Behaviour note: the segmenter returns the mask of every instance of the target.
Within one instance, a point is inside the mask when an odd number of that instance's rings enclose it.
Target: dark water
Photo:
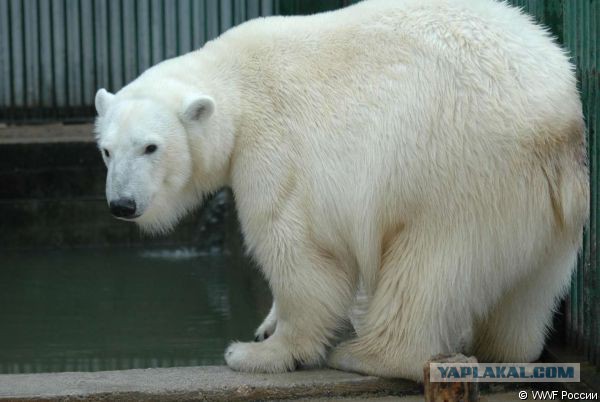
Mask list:
[[[189,249],[167,250],[104,249],[27,253],[0,253],[0,373],[88,371],[177,366],[223,364],[223,350],[232,339],[249,340],[269,308],[270,296],[268,289],[257,270],[243,258],[226,255],[211,256],[201,255]]]

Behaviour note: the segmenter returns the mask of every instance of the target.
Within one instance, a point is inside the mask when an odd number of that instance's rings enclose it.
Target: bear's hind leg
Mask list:
[[[472,352],[480,361],[495,362],[530,362],[536,360],[541,354],[546,336],[551,323],[553,313],[560,298],[566,291],[577,254],[576,247],[560,251],[521,281],[503,297],[499,301],[489,314],[475,325],[475,339]]]
[[[337,369],[384,377],[398,377],[422,381],[424,363],[433,355],[460,351],[472,341],[472,315],[465,301],[469,299],[468,288],[458,290],[444,276],[444,272],[452,274],[451,268],[446,265],[450,260],[442,245],[438,250],[440,254],[432,256],[423,256],[418,243],[411,246],[396,245],[391,253],[384,255],[382,266],[375,291],[369,305],[362,328],[358,331],[359,337],[340,344],[333,350],[328,358],[328,365]]]

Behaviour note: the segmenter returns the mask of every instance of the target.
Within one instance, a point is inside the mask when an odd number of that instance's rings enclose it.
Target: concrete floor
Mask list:
[[[348,397],[403,396],[420,392],[419,386],[413,382],[402,380],[390,380],[365,376],[333,370],[302,370],[290,373],[270,375],[239,373],[222,366],[196,367],[95,372],[0,375],[0,399],[37,400],[122,400],[133,401],[153,399],[168,400],[228,400],[249,401],[247,400]]]
[[[173,401],[205,400],[228,401],[280,400],[317,401],[393,401],[414,402],[423,400],[422,387],[412,381],[385,379],[326,369],[304,370],[281,374],[251,374],[235,372],[224,366],[205,366],[156,369],[142,369],[117,371],[0,375],[0,400],[12,400],[29,401],[33,400],[142,401],[150,400]],[[533,399],[529,385],[521,386],[496,384],[483,390],[481,401],[498,402],[519,401],[518,391],[528,389],[528,401]],[[558,383],[555,388],[560,389]]]

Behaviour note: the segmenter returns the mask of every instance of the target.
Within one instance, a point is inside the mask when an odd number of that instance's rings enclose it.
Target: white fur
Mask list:
[[[276,303],[274,302],[267,316],[264,320],[262,324],[258,327],[255,333],[255,341],[263,341],[269,337],[273,334],[276,328],[277,318],[277,314]]]
[[[588,184],[583,119],[572,66],[548,33],[516,9],[492,0],[371,0],[334,12],[305,17],[274,17],[255,20],[232,29],[200,50],[156,65],[112,97],[99,93],[98,146],[109,149],[107,196],[133,195],[144,212],[136,221],[146,230],[169,230],[185,212],[201,203],[203,195],[228,184],[233,189],[247,248],[263,269],[277,304],[258,333],[275,331],[262,343],[233,343],[226,353],[226,361],[235,370],[277,372],[322,362],[353,305],[359,284],[363,288],[367,307],[356,329],[357,337],[335,347],[327,360],[332,367],[377,375],[421,379],[423,362],[433,354],[463,351],[493,361],[529,361],[539,356],[554,307],[567,288],[588,213]],[[160,146],[155,156],[140,156],[140,147],[152,140]],[[196,98],[209,103],[208,113],[188,113]]]

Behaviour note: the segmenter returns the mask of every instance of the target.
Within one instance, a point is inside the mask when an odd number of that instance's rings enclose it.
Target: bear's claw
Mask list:
[[[254,339],[255,342],[261,342],[269,338],[271,334],[267,331],[265,331],[261,333],[258,333]]]

